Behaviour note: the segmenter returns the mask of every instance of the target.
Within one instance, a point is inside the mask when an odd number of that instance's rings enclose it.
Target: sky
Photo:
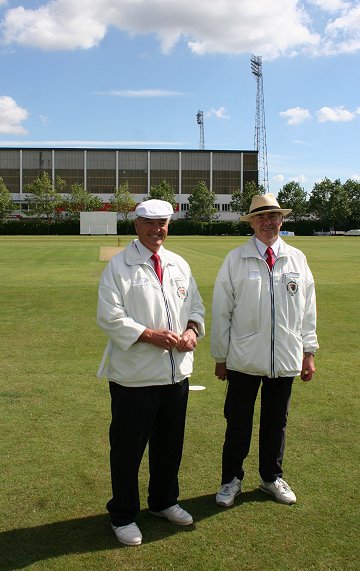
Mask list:
[[[195,117],[198,111],[203,111],[205,150],[253,150],[255,146],[257,80],[251,71],[251,54],[261,58],[269,188],[275,194],[287,183],[294,180],[310,193],[316,183],[327,177],[333,180],[360,179],[360,2],[341,0],[276,0],[132,0],[0,0],[0,147],[67,147],[200,149],[200,128]]]

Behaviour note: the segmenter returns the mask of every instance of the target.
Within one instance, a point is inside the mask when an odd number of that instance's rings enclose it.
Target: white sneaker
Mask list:
[[[290,505],[296,503],[296,497],[295,493],[291,490],[290,486],[282,479],[278,477],[274,482],[265,482],[262,478],[260,484],[260,490],[271,495],[278,501]]]
[[[151,514],[156,516],[165,518],[172,523],[180,525],[189,525],[193,523],[193,519],[192,516],[177,504],[164,510],[156,512],[150,511]]]
[[[228,507],[232,506],[234,503],[235,497],[241,493],[241,481],[235,476],[232,481],[227,484],[223,484],[220,489],[216,495],[216,503],[221,506]]]
[[[115,526],[111,524],[113,530],[118,541],[124,544],[130,546],[134,546],[142,544],[142,535],[137,525],[133,521],[133,523],[123,526]]]

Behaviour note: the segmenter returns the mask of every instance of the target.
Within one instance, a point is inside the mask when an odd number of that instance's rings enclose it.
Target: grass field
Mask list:
[[[275,503],[258,490],[256,422],[252,447],[245,466],[244,492],[231,509],[222,509],[215,505],[214,496],[220,482],[220,466],[224,429],[223,408],[225,385],[216,379],[207,336],[198,347],[192,384],[206,385],[206,391],[190,393],[184,454],[180,476],[181,504],[194,515],[195,525],[184,529],[154,518],[146,512],[147,467],[145,458],[140,473],[142,511],[137,521],[145,539],[139,548],[121,547],[111,532],[105,506],[110,494],[108,451],[109,400],[107,383],[94,378],[106,341],[95,320],[98,282],[105,263],[99,261],[100,246],[117,246],[116,237],[0,237],[0,243],[1,318],[0,322],[1,352],[0,415],[1,419],[0,570],[31,569],[61,570],[182,571],[241,571],[360,570],[359,535],[359,329],[360,239],[343,237],[287,238],[288,242],[305,251],[317,284],[319,351],[316,360],[317,371],[313,383],[295,381],[289,423],[283,475],[297,493],[298,503],[291,507]],[[211,294],[215,276],[226,253],[246,238],[232,237],[168,237],[166,246],[184,256],[191,264],[207,309],[207,329],[209,334]],[[121,236],[121,246],[131,238]]]

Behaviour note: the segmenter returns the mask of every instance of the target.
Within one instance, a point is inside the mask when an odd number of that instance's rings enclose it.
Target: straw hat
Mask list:
[[[281,208],[276,198],[272,193],[269,193],[264,195],[254,195],[249,209],[249,213],[240,217],[240,221],[244,221],[249,222],[253,216],[261,213],[268,212],[279,212],[285,216],[291,212],[291,209],[285,209]]]

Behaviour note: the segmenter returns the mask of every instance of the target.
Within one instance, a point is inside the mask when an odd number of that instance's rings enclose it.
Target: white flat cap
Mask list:
[[[135,216],[138,217],[153,219],[171,218],[174,212],[172,205],[168,202],[163,200],[155,199],[150,199],[138,204],[135,210]]]

